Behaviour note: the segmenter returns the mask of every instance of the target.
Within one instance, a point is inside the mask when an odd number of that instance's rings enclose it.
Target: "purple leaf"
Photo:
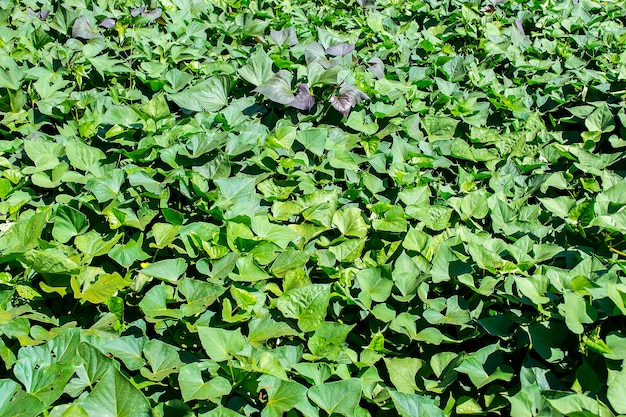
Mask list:
[[[146,8],[143,5],[142,7],[138,7],[134,9],[132,9],[130,13],[132,17],[135,17],[141,14],[143,14]]]
[[[369,99],[368,96],[353,85],[345,84],[340,89],[340,95],[332,95],[330,98],[331,105],[343,115],[347,118],[354,107],[363,100]]]
[[[314,96],[310,92],[309,85],[303,83],[298,86],[296,95],[293,101],[288,105],[290,106],[303,111],[308,111],[314,106],[315,102]]]
[[[99,25],[101,27],[102,27],[106,29],[110,29],[116,26],[116,20],[112,18],[104,18]]]
[[[46,20],[51,11],[47,9],[42,9],[38,14],[39,19],[43,21]]]
[[[366,8],[374,8],[376,4],[375,0],[357,0],[357,2],[361,7]]]
[[[140,15],[149,18],[150,22],[155,20],[162,16],[162,10],[161,8],[157,8],[151,11],[150,11],[144,6],[143,6],[133,9],[132,9],[130,13],[132,17],[136,17]]]
[[[150,17],[151,22],[152,21],[157,19],[161,17],[162,15],[162,10],[161,8],[157,8],[149,12],[145,11],[142,14],[145,16]]]
[[[385,74],[385,67],[383,62],[379,57],[373,56],[368,62],[368,70],[378,79],[384,78]]]
[[[352,100],[350,96],[345,94],[339,96],[333,95],[330,98],[330,102],[333,107],[340,112],[346,119],[349,115],[353,106]]]
[[[355,47],[355,45],[354,44],[350,44],[342,43],[343,44],[339,44],[333,45],[327,48],[326,51],[329,55],[336,56],[344,56],[349,54],[354,51]]]

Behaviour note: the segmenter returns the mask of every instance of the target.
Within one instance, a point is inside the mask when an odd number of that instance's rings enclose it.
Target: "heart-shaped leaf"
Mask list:
[[[252,90],[259,93],[274,102],[287,105],[294,101],[294,96],[291,91],[291,83],[293,78],[292,74],[285,70],[281,70],[273,76],[268,82]]]
[[[347,55],[351,53],[355,50],[355,46],[356,45],[352,44],[341,43],[341,44],[332,45],[326,49],[326,53],[333,56],[343,56]]]
[[[384,78],[385,74],[385,67],[383,61],[378,57],[374,56],[367,62],[368,68],[368,69],[375,77],[379,79]]]
[[[290,106],[303,111],[308,111],[314,106],[315,102],[315,98],[310,92],[309,86],[303,83],[299,85],[297,89],[297,93],[293,101],[288,105]]]
[[[281,46],[285,45],[289,46],[293,46],[299,43],[294,27],[290,26],[281,30],[271,30],[270,35],[271,39],[277,44]]]
[[[363,100],[370,99],[367,95],[354,86],[345,83],[340,90],[340,95],[332,95],[330,98],[330,102],[333,107],[346,117],[348,117],[352,109]]]
[[[79,38],[89,40],[99,36],[97,29],[95,29],[92,20],[85,16],[79,16],[74,22],[72,28],[72,38]]]

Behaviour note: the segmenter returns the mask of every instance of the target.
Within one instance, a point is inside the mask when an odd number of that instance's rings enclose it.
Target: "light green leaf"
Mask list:
[[[342,235],[347,236],[361,238],[366,237],[369,228],[365,221],[361,210],[356,207],[343,207],[334,213],[332,220],[333,225],[338,228]]]
[[[125,288],[130,284],[129,280],[124,279],[123,277],[116,272],[109,274],[103,274],[99,275],[96,281],[83,289],[78,297],[94,304],[98,304],[106,302],[111,297],[117,294],[118,290]]]
[[[241,67],[237,71],[240,76],[250,83],[258,87],[268,82],[272,78],[274,74],[272,70],[273,61],[271,59],[264,50],[262,47],[258,47],[255,52],[251,54],[245,66]]]
[[[179,93],[168,94],[167,98],[173,101],[179,106],[184,109],[198,112],[202,111],[213,112],[217,112],[228,105],[228,99],[229,79],[223,76],[209,78],[191,87],[185,89]]]
[[[626,368],[622,368],[612,379],[613,380],[609,380],[608,386],[607,395],[609,402],[615,411],[620,414],[626,414]]]
[[[282,312],[285,317],[297,319],[299,328],[305,332],[314,330],[320,327],[323,323],[325,319],[330,296],[330,285],[326,284],[313,284],[290,290],[284,293],[278,298],[277,305],[278,309]]]
[[[362,291],[359,295],[360,299],[362,294],[367,294],[373,301],[380,302],[386,301],[389,297],[393,286],[393,282],[386,272],[378,268],[368,268],[358,272],[356,276],[357,280]]]
[[[80,142],[75,141],[73,142],[68,142],[65,146],[65,151],[71,165],[75,168],[84,171],[88,171],[99,164],[98,163],[106,157],[104,153],[99,149]]]
[[[421,122],[427,134],[428,138],[431,142],[434,141],[452,139],[459,121],[456,119],[451,118],[447,116],[435,116],[427,115],[422,118]]]
[[[403,393],[412,394],[421,389],[416,384],[416,376],[419,371],[424,365],[424,361],[417,358],[407,357],[405,358],[384,358],[384,362],[386,366],[391,381],[398,391]]]
[[[80,270],[80,266],[66,255],[58,252],[54,249],[36,250],[33,249],[27,252],[23,255],[24,261],[36,271],[41,273],[69,275],[78,273]]]
[[[81,234],[87,231],[89,227],[89,223],[86,216],[79,211],[69,206],[59,206],[57,209],[52,232],[53,236],[62,243],[69,241],[73,237]]]
[[[181,258],[174,259],[165,259],[152,263],[141,270],[144,275],[152,277],[171,282],[177,282],[179,278],[183,275],[187,268],[187,264],[185,260]]]

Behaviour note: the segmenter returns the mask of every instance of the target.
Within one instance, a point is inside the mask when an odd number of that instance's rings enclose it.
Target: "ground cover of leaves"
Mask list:
[[[117,0],[0,0],[0,417],[157,416],[343,416],[347,417],[475,415],[530,416],[614,416],[626,413],[626,242],[626,11],[621,0],[461,1],[160,0],[151,4]]]

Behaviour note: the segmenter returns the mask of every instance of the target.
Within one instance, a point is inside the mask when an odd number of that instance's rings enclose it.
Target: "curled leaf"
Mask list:
[[[292,46],[297,45],[299,42],[294,27],[291,26],[278,31],[271,29],[270,36],[275,43],[281,46],[285,45]]]
[[[162,16],[162,10],[161,8],[157,8],[149,12],[147,12],[141,13],[145,16],[150,18],[150,21],[156,20]]]
[[[375,0],[357,0],[357,2],[361,7],[366,8],[374,8],[376,4]]]
[[[378,79],[384,78],[385,72],[384,73],[385,67],[383,62],[379,57],[373,56],[368,62],[368,70]]]
[[[308,111],[314,106],[315,102],[313,95],[311,95],[310,90],[308,84],[303,83],[298,86],[296,95],[293,101],[288,105],[290,106],[303,111]]]
[[[72,28],[72,38],[79,38],[89,40],[99,36],[99,34],[97,30],[94,26],[92,22],[88,17],[84,16],[79,16],[74,22]]]
[[[36,12],[29,8],[27,8],[26,11],[28,16],[32,18],[37,18],[42,21],[45,21],[49,14],[50,14],[50,10],[46,9],[43,9],[38,12]]]
[[[332,95],[330,98],[330,102],[333,107],[346,117],[348,117],[352,109],[363,100],[369,99],[368,96],[353,85],[345,84],[340,88],[340,95]]]
[[[138,7],[134,9],[132,9],[130,13],[132,17],[136,17],[140,15],[144,17],[147,17],[150,22],[155,20],[161,17],[162,13],[162,9],[160,8],[155,8],[154,10],[150,11],[144,6],[140,7]]]
[[[292,74],[284,70],[280,70],[264,84],[252,90],[259,93],[274,102],[287,105],[293,102],[295,98],[291,91],[291,82],[293,77]]]
[[[339,44],[333,45],[327,48],[326,51],[329,55],[336,56],[344,56],[349,54],[353,52],[355,48],[355,44],[350,44],[343,43]]]
[[[521,18],[519,18],[515,20],[515,24],[518,30],[524,35],[525,35],[525,33],[522,22]]]
[[[106,29],[110,29],[116,26],[116,20],[111,18],[105,18],[100,22],[99,26],[104,28]]]
[[[132,9],[130,13],[131,17],[135,17],[143,13],[147,9],[143,6],[141,7],[139,7]]]

